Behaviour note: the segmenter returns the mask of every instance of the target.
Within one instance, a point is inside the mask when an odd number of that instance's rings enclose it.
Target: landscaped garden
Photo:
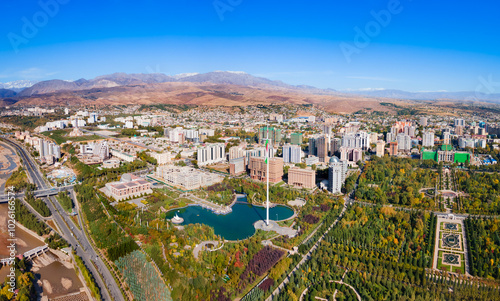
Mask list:
[[[434,210],[439,209],[435,203],[435,199],[419,191],[423,188],[430,188],[435,187],[437,179],[437,173],[430,169],[419,168],[421,162],[406,158],[386,157],[372,157],[371,161],[366,163],[364,170],[360,177],[358,189],[356,190],[355,197],[357,200],[379,204],[392,204],[400,206],[405,206],[414,208]]]

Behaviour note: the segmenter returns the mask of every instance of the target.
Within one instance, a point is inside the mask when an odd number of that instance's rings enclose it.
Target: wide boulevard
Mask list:
[[[64,210],[57,200],[52,196],[43,199],[48,206],[61,232],[61,236],[65,238],[72,247],[76,250],[76,254],[81,257],[87,267],[94,276],[97,284],[100,289],[103,300],[124,300],[123,296],[115,280],[106,266],[98,256],[95,250],[93,249],[86,236],[75,224],[68,214]],[[30,177],[39,190],[48,190],[53,189],[44,180],[42,175],[36,164],[24,148],[15,142],[6,138],[5,141],[14,146],[21,157],[22,163]]]

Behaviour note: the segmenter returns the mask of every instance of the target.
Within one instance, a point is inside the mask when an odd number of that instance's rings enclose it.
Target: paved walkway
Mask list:
[[[254,225],[255,229],[259,230],[268,231],[274,231],[281,235],[286,235],[291,238],[296,236],[297,232],[299,231],[292,228],[279,226],[276,221],[269,220],[269,226],[262,220],[260,220],[254,223]]]
[[[436,229],[435,241],[435,245],[432,268],[437,270],[438,263],[439,251],[450,253],[458,253],[461,255],[461,259],[465,264],[465,274],[469,276],[469,264],[466,249],[467,251],[467,244],[466,240],[464,220],[462,218],[458,219],[451,219],[443,217],[443,215],[438,215]],[[440,233],[446,233],[450,232],[446,230],[441,230],[440,227],[441,223],[453,223],[461,225],[461,231],[455,231],[455,233],[460,233],[461,235],[460,241],[461,247],[460,245],[460,250],[454,248],[450,250],[439,246],[440,241],[441,241],[440,237]]]
[[[218,241],[204,241],[197,245],[196,245],[194,249],[193,250],[193,254],[195,259],[198,259],[199,255],[199,252],[203,250],[206,246],[210,244],[214,245],[214,247],[216,247],[218,246],[220,242]],[[216,251],[220,249],[224,246],[224,243],[222,243],[218,248],[214,249],[209,249],[209,251]]]
[[[358,301],[362,301],[362,300],[359,294],[354,287],[347,283],[343,282],[343,280],[348,271],[349,270],[346,270],[343,275],[341,279],[342,280],[335,280],[337,281],[332,280],[328,281],[331,283],[334,282],[339,284],[348,286],[350,288],[354,291],[357,297]],[[303,301],[305,296],[307,293],[309,289],[309,287],[302,292],[302,293],[299,299],[299,301]],[[336,300],[337,289],[336,289],[333,295],[333,299]],[[323,300],[323,298],[316,297],[316,299]]]
[[[289,281],[290,277],[299,269],[301,265],[311,258],[312,253],[313,253],[324,238],[326,235],[331,229],[331,228],[335,226],[342,217],[346,210],[347,202],[344,202],[344,206],[340,214],[337,218],[329,227],[318,240],[305,255],[304,254],[301,260],[278,286],[271,294],[266,300],[267,301],[271,301],[273,297],[274,296],[279,294],[279,293],[285,286]]]

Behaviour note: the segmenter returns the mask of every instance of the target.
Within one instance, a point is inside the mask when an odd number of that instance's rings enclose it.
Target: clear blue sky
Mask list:
[[[222,70],[242,71],[294,84],[306,84],[324,88],[344,89],[391,88],[413,91],[453,91],[474,90],[479,82],[478,78],[492,76],[495,81],[500,82],[500,3],[494,0],[469,2],[422,0],[401,0],[397,6],[395,1],[382,0],[363,1],[341,0],[318,1],[204,0],[137,1],[121,0],[61,0],[56,10],[53,4],[58,0],[37,0],[0,1],[0,9],[3,13],[0,22],[0,82],[24,79],[42,80],[55,78],[73,80],[117,72],[137,73],[160,72],[168,74]],[[355,45],[356,27],[360,28],[363,34],[371,33],[370,41]],[[388,11],[390,20],[381,26],[371,12]],[[47,14],[40,3],[52,3]],[[36,32],[29,31],[26,20],[35,26]],[[345,49],[353,53],[346,58]]]

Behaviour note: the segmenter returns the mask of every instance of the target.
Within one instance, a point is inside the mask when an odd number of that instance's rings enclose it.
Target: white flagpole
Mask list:
[[[269,129],[266,124],[267,133],[266,144],[266,163],[267,170],[266,174],[267,182],[267,193],[266,212],[266,225],[269,226],[269,150],[268,152],[269,144]]]

